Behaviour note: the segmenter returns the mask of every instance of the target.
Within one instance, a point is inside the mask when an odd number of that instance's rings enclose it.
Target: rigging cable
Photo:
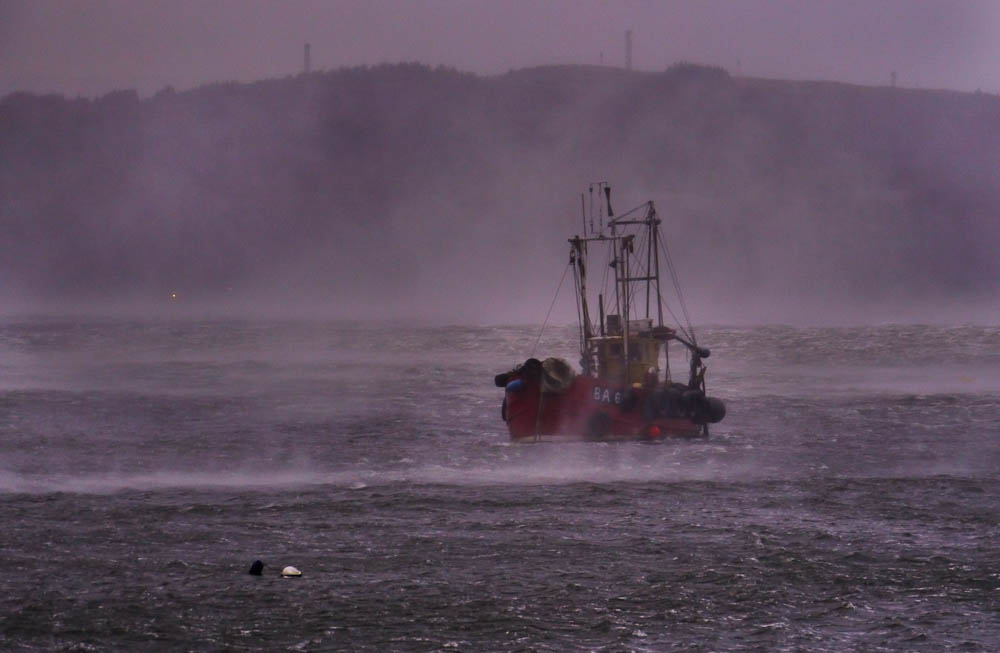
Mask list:
[[[640,205],[632,208],[627,211],[623,213],[619,213],[618,216],[609,222],[619,222],[630,215],[641,209],[646,207],[651,203],[647,201]]]
[[[697,344],[690,318],[683,295],[672,260],[669,249],[661,234],[658,234],[660,243],[664,250],[666,261],[678,298],[688,329],[686,333],[691,340],[693,344]]]
[[[690,331],[684,327],[681,321],[672,309],[669,303],[659,294],[660,301],[666,308],[668,312],[683,334],[694,343],[693,331]]]
[[[537,349],[539,343],[557,299],[567,273],[571,264],[565,268],[546,316],[540,331],[531,352],[529,358],[533,358]]]

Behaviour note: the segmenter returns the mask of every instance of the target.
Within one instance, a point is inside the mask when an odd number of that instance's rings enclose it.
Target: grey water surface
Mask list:
[[[422,327],[324,322],[95,320],[36,318],[0,322],[0,648],[58,650],[537,650],[997,650],[1000,644],[1000,327],[981,327],[701,328],[698,340],[713,349],[708,375],[710,392],[727,400],[729,414],[707,440],[644,444],[509,445],[491,377],[530,356],[538,327]],[[573,329],[548,329],[536,354],[573,357]],[[255,558],[267,563],[261,578],[246,573]],[[303,570],[298,580],[278,576],[286,564]]]

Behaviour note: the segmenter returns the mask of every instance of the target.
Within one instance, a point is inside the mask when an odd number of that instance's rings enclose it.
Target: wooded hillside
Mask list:
[[[93,100],[14,94],[0,100],[0,297],[50,301],[162,302],[172,292],[208,303],[300,302],[342,312],[426,310],[496,320],[544,311],[566,259],[566,238],[580,227],[580,194],[591,180],[610,180],[619,207],[656,200],[685,288],[738,320],[740,307],[795,303],[812,306],[996,298],[1000,291],[1000,98],[992,95],[837,84],[733,78],[719,69],[680,64],[660,74],[581,66],[526,69],[491,78],[403,63],[325,72],[247,84],[217,84],[179,93],[167,89],[146,100],[126,90]]]

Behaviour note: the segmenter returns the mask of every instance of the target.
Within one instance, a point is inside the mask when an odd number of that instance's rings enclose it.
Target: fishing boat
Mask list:
[[[723,400],[706,395],[705,372],[710,350],[697,344],[668,248],[660,232],[661,221],[651,200],[615,217],[611,204],[611,189],[606,182],[594,182],[589,187],[590,199],[581,194],[582,234],[570,238],[569,267],[573,273],[579,324],[580,372],[560,357],[532,358],[495,377],[495,384],[505,390],[500,412],[513,441],[568,440],[612,441],[623,440],[653,441],[674,437],[708,437],[709,425],[723,420],[726,410]],[[682,325],[661,294],[661,263],[666,265],[687,326]],[[686,379],[676,381],[670,372],[670,345],[682,347],[689,359]],[[596,321],[591,314],[594,293],[587,286],[592,259],[597,260],[603,255],[607,265],[595,269],[604,276],[604,286],[596,291],[597,308]],[[664,323],[664,308],[674,317],[675,327]]]

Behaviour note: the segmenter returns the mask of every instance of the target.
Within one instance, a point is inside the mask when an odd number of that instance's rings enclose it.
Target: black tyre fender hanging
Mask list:
[[[662,402],[661,391],[657,391],[657,393],[650,393],[643,399],[641,407],[641,415],[644,421],[651,422],[664,414],[660,406]]]
[[[592,440],[601,439],[608,435],[610,431],[612,422],[611,418],[606,413],[600,412],[596,412],[589,418],[587,422],[585,434],[587,438]]]

